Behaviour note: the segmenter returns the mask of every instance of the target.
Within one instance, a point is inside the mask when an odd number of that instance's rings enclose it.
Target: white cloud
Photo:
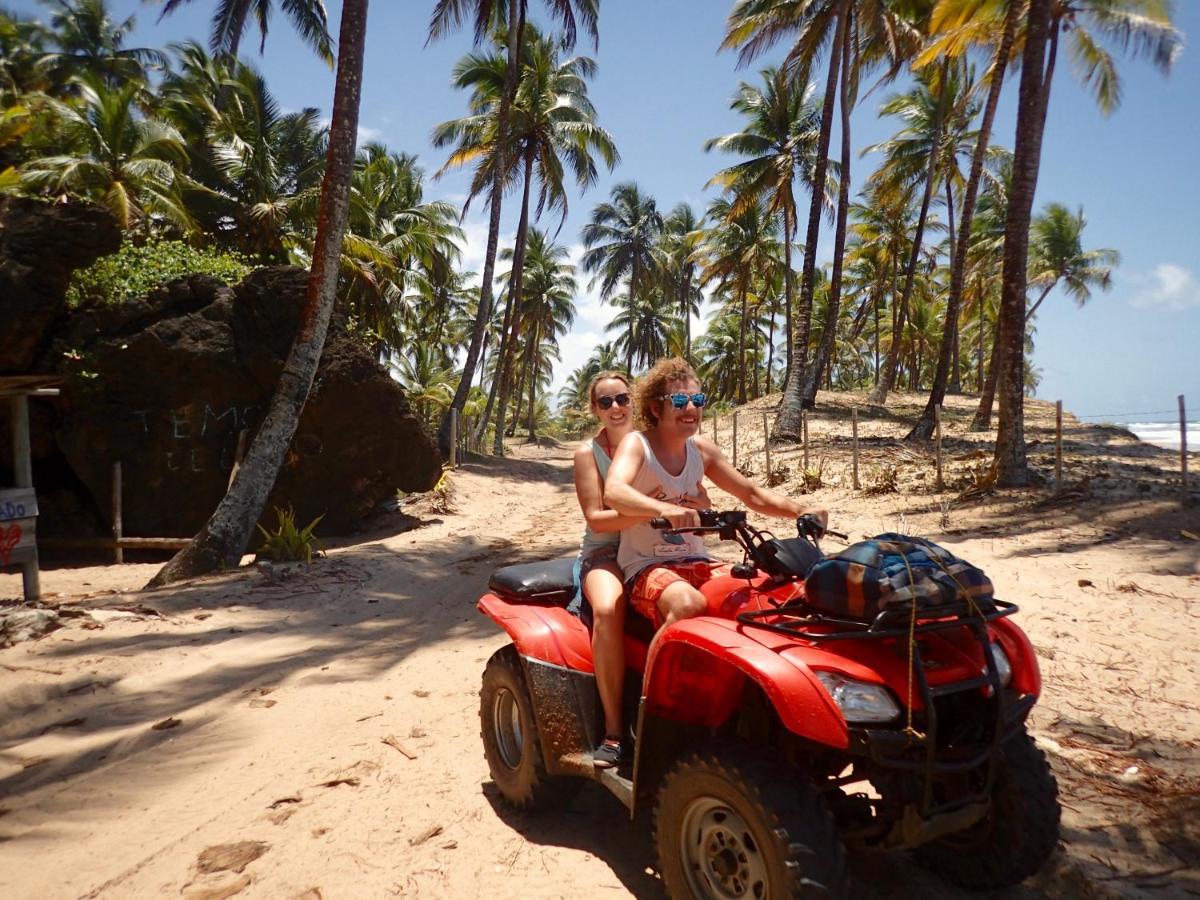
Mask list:
[[[1180,311],[1200,306],[1200,281],[1190,269],[1171,263],[1162,263],[1154,268],[1149,275],[1135,276],[1133,280],[1140,285],[1140,289],[1130,302],[1134,307],[1163,309],[1169,311]]]
[[[383,132],[379,129],[360,125],[357,129],[357,142],[360,147],[367,143],[378,141],[382,138]]]

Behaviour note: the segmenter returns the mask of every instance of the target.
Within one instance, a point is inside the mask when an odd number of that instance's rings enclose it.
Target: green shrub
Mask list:
[[[313,535],[313,531],[323,516],[319,516],[301,530],[296,527],[294,511],[290,506],[286,509],[275,508],[278,524],[274,531],[269,531],[260,525],[256,526],[264,537],[265,541],[257,552],[259,556],[275,562],[288,562],[301,561],[311,563],[313,555],[320,552],[320,543]]]
[[[198,249],[178,241],[151,239],[142,244],[124,243],[118,252],[99,260],[91,266],[75,273],[67,293],[68,304],[73,307],[89,299],[104,303],[119,304],[144,296],[157,286],[179,277],[194,274],[208,274],[227,284],[233,284],[242,280],[250,270],[250,266],[238,254],[210,249]]]

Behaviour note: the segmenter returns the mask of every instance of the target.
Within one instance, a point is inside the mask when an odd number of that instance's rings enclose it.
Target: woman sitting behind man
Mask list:
[[[579,555],[579,584],[593,614],[592,642],[595,676],[605,720],[603,740],[592,756],[596,767],[612,767],[619,762],[623,747],[621,700],[625,670],[623,640],[625,606],[621,571],[616,562],[620,531],[641,519],[621,515],[605,507],[603,500],[604,484],[611,461],[622,438],[633,429],[632,387],[624,374],[607,370],[594,378],[589,390],[590,410],[602,423],[599,432],[575,452],[574,477],[577,496],[587,524]]]

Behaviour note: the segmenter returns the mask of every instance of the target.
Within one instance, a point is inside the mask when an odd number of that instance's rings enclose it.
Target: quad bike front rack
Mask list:
[[[1019,725],[1037,698],[1031,696],[1018,697],[1002,685],[987,625],[1019,611],[1015,603],[995,600],[987,611],[960,602],[941,606],[919,613],[914,625],[911,609],[885,610],[869,621],[834,615],[799,605],[743,612],[736,617],[739,623],[815,643],[831,641],[901,639],[908,644],[915,692],[922,700],[921,714],[910,716],[908,729],[850,727],[851,751],[870,758],[879,767],[923,776],[916,809],[922,820],[951,819],[959,812],[982,813],[993,786],[999,748],[1015,726]],[[986,667],[978,677],[932,686],[925,675],[927,666],[917,635],[962,628],[969,629],[981,648]],[[977,771],[982,777],[971,778],[971,790],[954,792],[951,800],[940,799],[937,786],[948,779],[968,778]],[[963,714],[965,710],[974,728],[973,740],[962,743]],[[915,822],[904,825],[907,830],[920,827]]]

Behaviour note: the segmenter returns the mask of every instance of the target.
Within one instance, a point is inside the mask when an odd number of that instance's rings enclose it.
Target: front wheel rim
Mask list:
[[[493,736],[502,761],[509,769],[517,769],[521,763],[523,752],[523,734],[520,711],[516,698],[512,691],[506,688],[502,688],[496,692],[492,706]]]
[[[692,801],[684,812],[679,842],[679,850],[684,872],[692,895],[698,898],[716,898],[732,900],[748,897],[763,900],[769,896],[769,875],[766,860],[748,825],[741,815],[727,804],[713,797],[703,797]]]

